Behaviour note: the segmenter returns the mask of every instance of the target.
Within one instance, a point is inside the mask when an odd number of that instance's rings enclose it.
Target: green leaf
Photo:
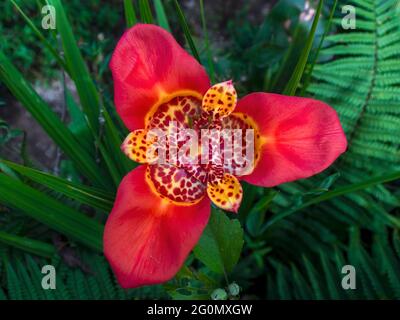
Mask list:
[[[303,96],[310,82],[312,73],[317,62],[318,58],[326,37],[330,30],[331,25],[333,20],[333,17],[339,0],[335,0],[335,1],[331,9],[327,24],[326,25],[324,32],[322,36],[318,47],[311,64],[310,69],[306,75],[305,77],[304,84],[303,84],[300,96]]]
[[[153,23],[153,18],[150,6],[148,0],[139,0],[139,9],[141,17],[141,18],[144,23],[151,24]]]
[[[277,194],[277,192],[273,190],[269,190],[267,194],[260,199],[252,208],[246,220],[246,225],[247,229],[252,236],[256,237],[261,234],[262,226],[264,224],[265,216],[266,211],[274,198]]]
[[[19,181],[4,174],[0,174],[0,202],[8,206],[22,211],[27,215],[55,230],[78,241],[87,246],[100,252],[102,251],[102,242],[103,226],[98,222],[44,194],[31,187],[30,187]]]
[[[48,0],[49,4],[55,6],[56,16],[56,29],[60,35],[66,61],[70,75],[76,86],[82,107],[88,120],[89,125],[95,135],[98,134],[99,126],[100,98],[84,61],[78,47],[73,33],[60,0]]]
[[[185,17],[181,8],[177,0],[173,0],[176,12],[178,16],[179,22],[183,31],[185,35],[185,37],[188,43],[193,55],[199,63],[201,63],[199,54],[192,38],[190,30]]]
[[[302,204],[302,205],[292,208],[290,208],[277,214],[270,219],[266,226],[267,229],[272,225],[286,217],[298,211],[315,204],[343,195],[351,193],[368,188],[375,185],[392,181],[400,179],[400,171],[396,171],[385,175],[379,176],[356,183],[341,187],[331,191],[329,191]]]
[[[321,282],[318,276],[318,272],[315,269],[311,262],[309,261],[307,257],[303,255],[302,257],[306,272],[307,275],[310,280],[312,290],[313,290],[315,297],[315,299],[319,300],[323,300],[324,299],[321,287],[322,281]]]
[[[337,172],[330,175],[324,179],[319,187],[319,190],[324,191],[328,191],[336,181],[341,175],[339,172]]]
[[[29,238],[17,236],[13,234],[5,233],[7,232],[0,231],[0,242],[13,247],[24,251],[30,253],[47,258],[49,258],[53,256],[56,250],[53,246],[47,243],[41,241],[33,240]]]
[[[200,10],[202,25],[207,55],[207,59],[208,67],[210,78],[212,83],[214,83],[215,79],[214,72],[214,68],[213,57],[210,46],[207,28],[205,15],[204,10],[204,1],[200,0]]]
[[[337,300],[341,298],[340,292],[341,288],[339,288],[340,279],[337,275],[337,271],[333,268],[331,263],[326,255],[323,251],[320,251],[320,257],[326,281],[328,291],[330,295],[330,299]]]
[[[57,29],[61,37],[65,58],[78,92],[83,111],[88,121],[88,124],[94,137],[94,140],[104,160],[110,174],[113,179],[114,184],[107,184],[113,188],[118,185],[121,179],[121,176],[117,168],[117,164],[113,160],[111,154],[102,144],[100,140],[99,123],[100,110],[103,106],[100,100],[100,97],[77,45],[76,41],[60,0],[49,0],[49,3],[55,6],[57,17]]]
[[[38,37],[41,42],[49,51],[54,57],[58,64],[68,73],[69,73],[69,71],[65,62],[54,48],[43,35],[40,31],[35,25],[33,21],[26,15],[14,0],[11,0],[12,3],[31,29],[36,36]]]
[[[71,119],[70,120],[68,127],[74,135],[84,146],[87,150],[91,150],[91,152],[95,152],[94,147],[93,141],[92,134],[88,125],[85,115],[75,101],[72,95],[64,83],[65,97],[65,102]]]
[[[23,292],[23,288],[19,285],[18,277],[10,263],[6,263],[6,278],[8,286],[9,295],[12,300],[23,300],[27,297],[24,297]]]
[[[0,173],[3,173],[15,179],[19,179],[19,177],[10,167],[6,165],[1,161],[0,162]]]
[[[267,72],[265,79],[266,80],[264,86],[265,91],[275,90],[274,91],[278,90],[277,85],[282,77],[289,68],[292,61],[291,57],[293,53],[297,47],[299,42],[298,38],[301,36],[302,27],[302,23],[298,22],[294,30],[293,38],[281,62],[274,78],[270,82],[269,79],[270,77],[269,72],[272,72],[268,67]]]
[[[213,271],[221,274],[225,274],[231,272],[239,259],[243,244],[243,230],[241,227],[240,222],[236,219],[230,220],[225,213],[221,211],[212,210],[209,223],[205,229],[202,236],[194,250],[195,256],[209,268]]]
[[[124,0],[124,9],[126,24],[128,28],[131,27],[137,23],[137,18],[134,9],[133,5],[132,0]]]
[[[102,108],[102,115],[104,119],[104,133],[103,138],[108,149],[107,153],[111,155],[113,161],[116,165],[118,169],[117,178],[117,183],[129,172],[135,168],[135,163],[126,156],[121,150],[121,146],[122,142],[125,137],[121,137],[120,131],[119,131],[106,108]]]
[[[0,78],[13,94],[22,104],[60,148],[73,160],[78,170],[92,182],[98,185],[108,187],[107,179],[107,175],[101,171],[93,157],[75,138],[71,132],[38,94],[34,90],[31,86],[18,71],[4,54],[0,50]]]
[[[159,26],[160,26],[171,33],[171,29],[165,12],[164,6],[161,0],[153,0],[157,18],[157,22]]]
[[[382,281],[382,277],[378,271],[377,265],[372,258],[361,244],[360,234],[360,230],[356,228],[352,228],[350,231],[350,246],[349,251],[350,261],[352,265],[354,265],[357,270],[357,276],[362,273],[361,282],[365,285],[367,285],[372,287],[376,294],[380,299],[386,299],[388,296],[388,289]]]
[[[305,45],[302,51],[301,55],[293,73],[288,83],[285,88],[283,93],[287,95],[295,95],[298,86],[301,79],[308,59],[312,46],[321,11],[323,4],[323,0],[320,0],[318,7],[316,11],[312,26]]]
[[[43,185],[50,189],[58,192],[82,203],[102,210],[106,212],[110,212],[113,205],[114,195],[99,189],[93,187],[89,187],[60,178],[31,168],[0,159],[0,164],[4,164],[24,176],[35,182]]]
[[[382,263],[384,269],[395,294],[396,299],[400,299],[400,276],[399,272],[400,268],[400,262],[398,258],[390,248],[389,243],[385,240],[382,239],[382,236],[378,236],[376,242],[380,255],[380,259]]]

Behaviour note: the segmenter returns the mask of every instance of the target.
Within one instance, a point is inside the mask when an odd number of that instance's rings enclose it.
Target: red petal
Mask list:
[[[235,111],[249,115],[258,125],[263,143],[261,147],[261,155],[252,174],[242,178],[248,182],[260,186],[269,187],[295,180],[309,177],[322,171],[332,164],[340,154],[346,150],[347,142],[336,111],[323,102],[307,98],[293,97],[275,94],[253,93],[240,100]]]
[[[114,81],[114,98],[116,107],[119,114],[130,131],[145,128],[144,121],[145,116],[154,105],[167,101],[174,95],[185,95],[196,94],[200,100],[210,86],[210,82],[205,70],[199,63],[182,48],[168,32],[157,26],[146,24],[138,24],[125,32],[119,41],[111,59],[110,66]]]
[[[174,205],[162,199],[151,191],[145,180],[146,165],[143,165],[135,169],[124,178],[119,187],[114,207],[106,223],[104,235],[104,252],[112,267],[121,286],[125,288],[130,288],[164,282],[172,278],[179,270],[191,250],[197,242],[208,221],[210,213],[210,202],[207,196],[196,205],[188,206],[180,206]]]

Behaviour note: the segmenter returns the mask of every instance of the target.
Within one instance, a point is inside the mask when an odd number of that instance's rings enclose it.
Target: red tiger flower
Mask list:
[[[243,196],[239,179],[258,186],[271,187],[287,182],[309,177],[322,171],[332,164],[338,156],[346,150],[347,141],[335,110],[323,102],[311,99],[264,93],[252,93],[237,101],[237,95],[231,80],[212,86],[204,68],[180,46],[168,32],[157,26],[138,24],[125,32],[114,51],[110,65],[114,81],[116,109],[125,124],[131,132],[122,145],[122,149],[127,156],[142,164],[125,176],[119,187],[115,203],[106,225],[104,235],[104,251],[122,288],[130,288],[163,282],[170,279],[176,274],[199,239],[209,219],[211,202],[225,210],[237,212]],[[180,158],[173,160],[171,151],[164,150],[167,161],[162,163],[154,161],[161,153],[150,148],[159,138],[148,138],[153,130],[171,131],[171,123],[178,129],[189,129],[200,134],[207,128],[221,132],[226,129],[245,131],[250,129],[253,133],[252,139],[242,139],[240,146],[233,146],[233,157],[229,158],[226,154],[211,151],[213,146],[225,144],[220,137],[210,140],[210,149],[205,151],[200,147],[198,158],[206,153],[212,157],[207,164],[195,162],[183,163]],[[241,162],[235,156],[242,156],[250,143],[254,152],[253,157]],[[173,144],[172,139],[167,139],[164,148],[169,149]],[[188,140],[174,141],[177,149]]]

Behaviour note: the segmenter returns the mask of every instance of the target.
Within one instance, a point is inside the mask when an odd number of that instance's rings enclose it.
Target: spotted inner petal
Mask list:
[[[230,174],[225,173],[222,179],[215,183],[209,183],[207,186],[207,193],[209,197],[213,202],[217,206],[223,209],[228,211],[237,212],[240,206],[242,199],[243,195],[243,191],[240,183],[236,177]]]
[[[197,98],[193,96],[178,96],[173,98],[169,101],[160,105],[152,114],[148,116],[147,124],[148,129],[153,128],[163,129],[167,130],[171,122],[174,122],[178,124],[180,128],[190,128],[194,120],[195,119],[200,117],[201,107],[201,101]]]
[[[232,153],[230,148],[221,148],[225,151],[222,155],[224,170],[236,176],[242,176],[250,174],[254,169],[260,157],[261,146],[263,142],[258,128],[254,120],[246,114],[236,112],[222,120],[222,129],[230,129],[232,133],[231,141],[232,145]],[[221,138],[221,144],[225,143]],[[235,134],[239,132],[239,136]],[[251,131],[245,131],[247,130],[253,130]]]
[[[214,119],[218,120],[223,118],[227,116],[232,113],[235,108],[237,101],[237,94],[231,80],[225,82],[219,83],[213,86],[208,90],[203,98],[202,105],[202,109],[207,113],[212,115]]]
[[[184,169],[167,164],[163,165],[149,165],[146,174],[147,180],[153,191],[166,200],[176,203],[191,205],[200,201],[204,197],[206,188],[204,184],[191,175]]]

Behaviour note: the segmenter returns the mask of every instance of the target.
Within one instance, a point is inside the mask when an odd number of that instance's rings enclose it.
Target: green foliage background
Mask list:
[[[400,299],[400,187],[400,3],[396,0],[357,0],[313,2],[314,20],[304,19],[304,0],[280,0],[264,15],[252,17],[254,3],[245,1],[224,22],[224,29],[217,28],[219,18],[208,1],[198,1],[194,16],[180,1],[90,1],[86,2],[49,0],[57,11],[57,28],[53,33],[40,29],[40,8],[46,1],[6,1],[0,5],[1,18],[0,77],[3,86],[0,92],[11,93],[25,108],[58,146],[62,156],[59,173],[47,172],[31,159],[22,142],[19,163],[6,160],[7,154],[0,150],[0,299],[210,299],[216,288],[227,290],[229,299],[248,298],[267,299]],[[155,23],[172,32],[207,69],[214,82],[233,78],[241,96],[254,90],[310,96],[325,101],[337,110],[349,142],[348,151],[331,168],[312,178],[282,185],[271,190],[244,185],[244,199],[237,217],[214,209],[209,224],[200,241],[177,276],[166,284],[131,290],[120,290],[102,253],[102,230],[120,179],[135,166],[118,149],[127,132],[116,115],[112,100],[112,86],[107,66],[112,49],[125,26],[119,25],[122,19],[128,27],[138,22]],[[79,104],[64,82],[64,101],[68,118],[62,119],[35,91],[31,84],[38,79],[44,82],[60,73],[74,81],[79,99]],[[41,290],[41,267],[52,263],[57,269],[57,290]],[[355,266],[357,273],[357,290],[342,290],[342,267],[347,264]],[[24,133],[0,119],[0,148]],[[341,27],[344,4],[356,7],[356,30],[345,30]],[[229,284],[236,282],[241,288],[240,295],[229,291]]]

